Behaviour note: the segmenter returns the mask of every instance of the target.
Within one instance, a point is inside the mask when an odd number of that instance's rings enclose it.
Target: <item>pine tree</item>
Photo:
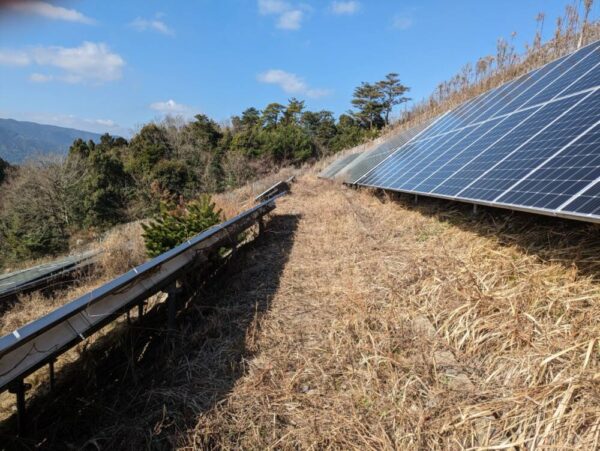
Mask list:
[[[151,223],[142,225],[144,231],[143,235],[148,255],[153,258],[175,247],[212,226],[222,222],[222,211],[216,208],[209,195],[204,195],[196,201],[190,202],[187,206],[179,205],[171,210],[165,203],[161,204],[161,213]]]
[[[403,95],[411,89],[402,84],[397,73],[389,73],[384,80],[377,82],[376,86],[382,95],[382,104],[385,124],[389,126],[389,118],[394,106],[407,102],[411,99]]]

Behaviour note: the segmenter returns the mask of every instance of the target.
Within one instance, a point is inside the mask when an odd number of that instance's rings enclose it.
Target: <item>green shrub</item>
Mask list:
[[[144,231],[143,235],[148,255],[153,258],[173,248],[210,227],[222,221],[222,211],[216,208],[209,195],[204,195],[198,200],[189,203],[185,206],[178,206],[174,209],[169,209],[165,204],[161,205],[160,215],[149,224],[143,226]]]

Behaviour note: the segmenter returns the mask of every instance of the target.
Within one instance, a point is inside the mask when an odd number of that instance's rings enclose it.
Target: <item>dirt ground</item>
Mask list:
[[[597,449],[600,442],[600,235],[598,226],[485,208],[474,217],[469,206],[425,199],[414,205],[411,198],[350,189],[304,174],[293,186],[293,194],[280,200],[264,234],[238,254],[225,273],[188,304],[178,317],[179,333],[173,338],[164,337],[164,312],[159,308],[141,324],[125,325],[86,346],[79,359],[62,368],[54,397],[41,390],[31,399],[32,425],[28,440],[10,436],[11,418],[0,431],[0,440],[6,448],[95,449],[530,449]]]

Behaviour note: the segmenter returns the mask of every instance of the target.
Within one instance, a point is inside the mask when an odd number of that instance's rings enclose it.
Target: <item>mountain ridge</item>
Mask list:
[[[0,157],[12,164],[19,164],[35,156],[56,154],[65,155],[73,141],[77,139],[99,141],[101,134],[70,128],[27,121],[23,121],[7,118],[0,118]]]

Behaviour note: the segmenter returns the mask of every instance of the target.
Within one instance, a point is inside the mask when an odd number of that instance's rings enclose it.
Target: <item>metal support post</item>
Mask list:
[[[174,331],[176,328],[177,295],[178,291],[176,282],[169,286],[167,291],[168,295],[167,302],[167,308],[168,320],[167,325],[169,331]]]
[[[263,217],[260,217],[258,220],[258,232],[259,236],[262,235],[265,229],[265,226]]]
[[[51,390],[54,390],[55,386],[55,374],[54,365],[55,361],[50,361],[49,366],[49,372],[50,386]]]
[[[26,406],[25,393],[28,388],[30,388],[30,385],[24,383],[23,379],[19,379],[10,387],[9,391],[16,395],[17,409],[18,433],[19,436],[23,436],[25,433],[26,421]]]

